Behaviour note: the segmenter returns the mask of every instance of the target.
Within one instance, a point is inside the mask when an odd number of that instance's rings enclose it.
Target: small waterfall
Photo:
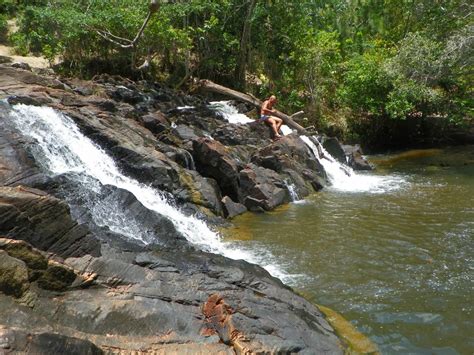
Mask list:
[[[183,154],[185,161],[186,169],[191,170],[196,170],[195,163],[193,157],[189,151],[185,150],[183,150]]]
[[[235,107],[231,105],[229,101],[216,101],[211,103],[210,108],[215,110],[219,112],[223,117],[226,120],[230,123],[237,124],[245,124],[250,123],[255,121],[245,115],[238,112],[238,111]]]
[[[300,138],[304,141],[324,168],[331,184],[331,188],[335,190],[347,192],[359,192],[382,193],[398,189],[406,182],[404,178],[399,176],[381,176],[370,174],[360,174],[356,173],[348,166],[340,163],[325,150],[316,137],[301,136]]]
[[[259,264],[275,276],[284,279],[289,276],[273,263],[270,254],[261,255],[236,247],[230,243],[224,243],[218,234],[209,229],[205,222],[191,216],[186,216],[169,201],[163,193],[122,174],[111,157],[81,133],[73,121],[68,117],[48,107],[27,106],[20,104],[11,108],[9,122],[23,135],[30,138],[36,143],[32,149],[32,153],[39,164],[52,175],[66,174],[84,189],[86,198],[81,198],[82,202],[87,204],[86,208],[90,211],[95,222],[100,226],[106,226],[115,232],[146,244],[152,242],[153,234],[143,230],[142,225],[126,212],[126,208],[116,201],[112,195],[104,197],[104,190],[108,185],[129,191],[148,209],[156,212],[170,220],[178,231],[191,243],[203,250],[223,255],[233,259],[242,259]]]
[[[313,153],[316,158],[320,161],[326,172],[330,181],[332,189],[347,192],[362,192],[379,193],[399,189],[405,181],[402,177],[392,176],[381,176],[355,173],[349,166],[340,163],[326,151],[315,136],[300,136]],[[229,101],[212,102],[210,107],[219,112],[228,122],[236,124],[246,124],[255,121],[244,115],[237,112],[237,109],[231,105]],[[294,132],[286,125],[282,125],[281,128],[282,135],[288,135]]]
[[[297,193],[295,185],[290,182],[286,180],[285,179],[284,184],[288,191],[292,201],[293,202],[299,201],[300,199]]]

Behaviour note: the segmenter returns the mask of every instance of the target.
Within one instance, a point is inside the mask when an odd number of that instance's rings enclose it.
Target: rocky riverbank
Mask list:
[[[71,117],[83,133],[110,154],[124,173],[169,195],[185,213],[196,215],[213,224],[224,224],[226,219],[247,211],[267,211],[291,200],[288,183],[303,197],[320,189],[328,183],[324,170],[298,135],[289,135],[277,142],[271,142],[268,128],[256,122],[246,125],[231,125],[209,107],[205,99],[172,91],[155,83],[129,81],[122,78],[103,76],[91,81],[56,78],[47,73],[38,73],[0,65],[0,97],[6,100],[0,106],[0,312],[0,348],[6,352],[25,351],[31,353],[126,353],[131,351],[169,353],[342,353],[348,346],[337,337],[321,312],[258,266],[198,250],[186,240],[165,217],[147,209],[130,192],[109,186],[104,186],[103,196],[115,195],[152,235],[152,241],[146,245],[135,243],[96,223],[78,199],[70,199],[78,188],[67,175],[52,176],[41,169],[32,152],[35,142],[26,138],[8,124],[10,105],[20,104],[49,106]],[[352,148],[339,151],[339,159],[363,163],[358,151]],[[333,142],[333,150],[344,149]]]

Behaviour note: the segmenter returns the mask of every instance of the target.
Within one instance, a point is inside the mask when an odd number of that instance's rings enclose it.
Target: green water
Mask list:
[[[369,157],[377,165],[377,172],[370,175],[387,178],[386,187],[376,191],[346,192],[328,189],[313,196],[303,203],[294,203],[278,211],[265,214],[247,214],[235,220],[235,227],[230,233],[238,247],[260,252],[262,260],[266,257],[290,275],[284,281],[305,294],[311,301],[331,307],[341,313],[361,331],[372,339],[383,354],[470,354],[474,352],[473,290],[474,268],[474,146],[441,150],[415,151],[397,155]]]

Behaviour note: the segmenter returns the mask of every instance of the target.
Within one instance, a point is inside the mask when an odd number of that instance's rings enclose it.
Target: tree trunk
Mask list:
[[[220,85],[213,82],[209,80],[200,80],[198,83],[198,87],[202,90],[216,93],[224,95],[237,100],[243,101],[249,103],[253,105],[258,109],[260,109],[262,105],[262,102],[253,96],[249,94],[243,93]],[[298,133],[303,135],[308,134],[305,128],[294,122],[292,118],[288,115],[277,110],[274,114],[274,116],[281,118],[286,125],[293,129],[297,130]]]
[[[246,71],[248,58],[251,29],[251,18],[253,14],[256,4],[256,0],[250,0],[249,3],[246,16],[244,20],[243,28],[240,43],[240,49],[236,68],[235,75],[240,88],[245,89],[246,85]]]

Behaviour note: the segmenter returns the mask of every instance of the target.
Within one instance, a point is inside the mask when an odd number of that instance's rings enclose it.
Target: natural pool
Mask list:
[[[284,280],[316,303],[328,306],[341,313],[376,343],[383,354],[472,354],[474,350],[473,292],[474,264],[474,145],[436,150],[411,151],[399,154],[368,157],[377,167],[376,172],[356,176],[353,183],[326,189],[304,201],[293,203],[274,212],[262,214],[247,214],[235,219],[235,227],[231,230],[227,239],[239,249],[247,249],[260,254],[259,259],[278,265],[287,275]]]

